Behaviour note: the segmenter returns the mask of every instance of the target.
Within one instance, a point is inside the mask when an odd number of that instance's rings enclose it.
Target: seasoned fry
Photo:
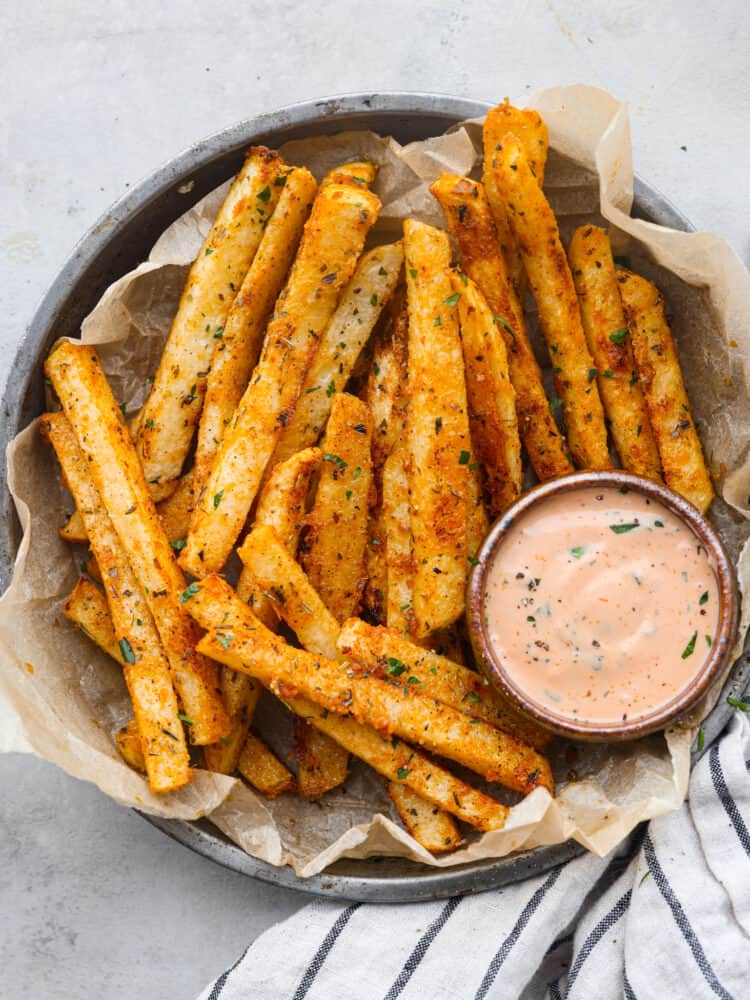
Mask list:
[[[388,522],[384,507],[384,464],[397,443],[402,446],[405,434],[407,362],[408,315],[405,290],[401,285],[391,300],[386,320],[376,334],[371,364],[364,390],[364,399],[370,411],[373,428],[372,451],[374,481],[377,501],[371,515],[366,553],[367,582],[364,597],[364,606],[370,620],[385,624],[387,616],[388,588],[387,542]],[[408,529],[408,506],[406,516]]]
[[[470,565],[475,565],[476,556],[484,540],[488,533],[490,524],[484,501],[484,485],[482,469],[476,461],[470,464],[467,486],[467,555]]]
[[[541,188],[543,184],[548,148],[548,128],[537,111],[513,107],[507,100],[487,113],[483,129],[484,167],[483,180],[496,226],[508,275],[519,303],[523,304],[525,298],[527,283],[523,262],[514,236],[508,221],[507,207],[498,189],[492,169],[492,161],[495,150],[508,132],[514,134],[522,145],[532,171]]]
[[[399,280],[403,259],[403,246],[399,243],[376,247],[363,256],[345,290],[330,322],[321,337],[319,347],[305,375],[304,383],[295,410],[282,434],[275,451],[272,464],[282,461],[298,450],[316,443],[328,419],[335,394],[343,391],[362,349]]]
[[[450,263],[450,242],[446,233],[409,218],[403,222],[409,319],[408,360],[409,408],[407,422],[410,453],[409,486],[415,571],[413,608],[416,634],[421,637],[456,620],[463,610],[467,568],[466,499],[468,467],[471,460],[468,418],[462,356],[455,309],[456,300],[446,269]]]
[[[704,514],[710,507],[714,492],[684,384],[678,357],[671,330],[666,318],[663,296],[651,282],[624,269],[618,267],[617,275],[638,373],[667,485],[688,500]]]
[[[353,186],[360,185],[364,187],[370,186],[376,177],[377,168],[373,163],[366,161],[359,161],[345,164],[334,168],[326,174],[321,182],[321,187],[332,184],[348,184]]]
[[[146,766],[141,737],[136,719],[131,719],[122,729],[115,733],[114,739],[118,750],[126,764],[135,770],[145,774]]]
[[[539,749],[543,749],[550,741],[551,735],[533,723],[525,720],[492,688],[483,676],[437,653],[414,644],[393,629],[371,626],[358,619],[351,619],[342,626],[337,645],[340,657],[347,658],[378,672],[385,678],[400,684],[405,676],[418,678],[419,690],[424,695],[438,700],[470,716],[481,719],[513,735]]]
[[[168,663],[146,601],[95,485],[87,462],[65,415],[59,412],[43,415],[41,423],[43,436],[52,444],[65,475],[66,481],[80,511],[104,580],[106,598],[88,581],[78,584],[66,606],[66,614],[81,624],[94,640],[110,653],[114,638],[120,651],[125,680],[146,749],[149,783],[155,793],[175,790],[190,782],[191,775],[184,731],[178,716],[179,708]],[[114,636],[101,631],[103,610],[109,604]]]
[[[481,830],[499,829],[504,826],[509,810],[494,799],[462,781],[418,750],[396,738],[386,739],[369,726],[361,725],[350,717],[333,714],[311,701],[296,697],[285,700],[288,707],[307,722],[337,741],[344,748],[367,763],[375,770],[389,780],[409,789],[424,800]]]
[[[383,515],[385,526],[387,579],[386,624],[407,634],[413,630],[414,564],[411,529],[409,495],[408,456],[408,445],[402,441],[389,456],[384,466],[382,487],[383,497]]]
[[[133,443],[100,365],[95,349],[90,346],[62,341],[46,361],[45,369],[61,402],[85,457],[85,463],[120,542],[125,562],[130,565],[150,611],[170,667],[175,686],[186,714],[192,721],[190,728],[191,741],[202,746],[227,735],[229,724],[217,691],[217,666],[195,652],[196,632],[180,601],[185,584],[151,499]],[[99,551],[95,554],[106,579]],[[151,618],[138,615],[145,622]]]
[[[319,798],[332,789],[341,785],[346,780],[349,770],[349,752],[332,738],[297,716],[294,721],[294,730],[296,743],[295,752],[297,763],[297,784],[299,793],[303,798],[310,799]]]
[[[521,437],[535,472],[540,480],[555,478],[573,471],[564,442],[553,418],[543,385],[542,374],[533,352],[525,327],[522,310],[510,286],[487,196],[483,186],[469,179],[447,174],[430,188],[443,208],[450,229],[459,245],[463,270],[474,281],[486,300],[495,319],[496,328],[506,344],[509,374],[516,397],[517,422]]]
[[[295,784],[293,775],[286,767],[258,737],[250,732],[238,760],[238,769],[244,778],[268,798],[273,799],[282,793],[293,789]]]
[[[578,297],[584,329],[596,371],[592,370],[590,377],[598,376],[597,381],[603,405],[617,452],[624,469],[661,482],[661,466],[643,394],[635,367],[633,352],[620,295],[610,241],[605,230],[592,225],[579,227],[573,236],[567,253]]]
[[[263,147],[253,147],[233,182],[211,230],[188,274],[186,285],[161,358],[151,391],[138,421],[137,449],[148,483],[170,482],[180,476],[200,414],[206,381],[217,339],[214,335],[224,327],[229,309],[256,252],[269,219],[283,190],[276,182],[284,176],[285,168],[279,154]]]
[[[127,665],[115,633],[106,598],[100,589],[86,577],[80,577],[64,604],[63,611],[66,617],[75,624],[97,645],[123,667]]]
[[[64,540],[74,544],[84,544],[88,542],[88,539],[83,521],[79,511],[76,509],[70,516],[67,522],[58,532],[60,537]]]
[[[192,469],[180,478],[177,487],[172,495],[158,504],[157,510],[164,532],[175,551],[180,551],[186,538],[194,505],[196,492],[194,473]]]
[[[222,667],[221,685],[224,705],[230,720],[231,727],[228,735],[212,745],[204,747],[203,752],[205,768],[215,773],[232,774],[237,770],[240,755],[247,741],[250,727],[261,692],[260,684],[247,675],[236,672],[228,667]]]
[[[499,189],[508,207],[510,223],[520,249],[531,289],[537,304],[541,329],[550,352],[556,389],[561,398],[569,446],[575,462],[581,468],[606,469],[611,467],[603,411],[596,384],[589,376],[594,366],[585,338],[575,288],[554,214],[531,169],[519,141],[509,133],[496,148],[493,159],[494,175]]]
[[[338,658],[337,643],[340,628],[336,619],[328,610],[302,569],[281,542],[273,528],[257,523],[239,550],[240,557],[252,574],[262,592],[267,595],[277,613],[295,633],[305,649],[334,659]]]
[[[233,422],[226,430],[194,515],[181,563],[185,569],[199,577],[224,565],[249,513],[264,472],[282,430],[292,414],[311,358],[336,306],[342,288],[348,283],[367,234],[378,214],[381,202],[370,192],[332,183],[318,193],[286,286],[277,303],[275,314],[267,329],[263,351],[252,380],[244,394]]]
[[[314,505],[307,519],[308,532],[304,540],[301,562],[313,586],[336,619],[342,621],[360,608],[365,579],[365,553],[372,472],[371,451],[372,428],[369,412],[362,400],[342,392],[334,398],[330,417],[322,444],[323,462]]]
[[[259,624],[250,629],[236,625],[231,628],[212,629],[200,640],[199,650],[236,670],[249,672],[281,697],[291,690],[339,715],[352,715],[360,724],[375,726],[380,731],[419,743],[429,751],[454,760],[487,778],[525,794],[541,786],[552,791],[552,778],[549,763],[531,747],[479,719],[470,719],[461,712],[406,687],[400,687],[371,676],[360,676],[336,662],[287,646],[278,636],[261,634]]]
[[[260,494],[256,510],[256,524],[267,525],[275,530],[276,534],[292,557],[296,556],[298,542],[305,518],[306,504],[311,478],[323,455],[319,448],[310,448],[299,452],[274,468]],[[243,566],[237,586],[237,592],[267,627],[273,627],[276,621],[276,615],[270,602],[255,581],[249,569]]]
[[[396,739],[386,740],[370,727],[361,725],[352,718],[338,716],[309,700],[285,693],[283,699],[290,709],[365,761],[390,780],[398,780],[441,808],[482,829],[501,828],[507,815],[507,809],[454,777],[413,748]],[[274,636],[260,624],[247,607],[220,577],[212,575],[205,578],[187,603],[191,613],[203,628],[255,628],[263,642],[273,640]],[[268,673],[267,678],[270,686],[272,675]]]
[[[295,168],[275,180],[284,182],[281,195],[265,230],[256,254],[227,316],[224,328],[212,334],[216,341],[200,420],[195,461],[195,479],[201,486],[208,476],[218,446],[241,398],[260,353],[265,326],[291,265],[317,189],[313,176],[305,168]]]
[[[397,782],[388,782],[387,791],[408,831],[421,846],[434,853],[441,853],[455,849],[463,843],[463,839],[455,823],[451,816],[419,796],[409,788]]]
[[[459,294],[458,308],[460,331],[465,365],[472,441],[476,444],[476,457],[484,472],[487,487],[488,505],[493,517],[499,516],[519,498],[521,492],[523,476],[520,441],[516,411],[516,396],[510,380],[506,347],[486,300],[472,280],[454,271],[451,276],[454,292]]]

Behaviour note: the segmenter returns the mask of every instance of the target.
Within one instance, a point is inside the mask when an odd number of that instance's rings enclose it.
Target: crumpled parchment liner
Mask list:
[[[15,438],[8,451],[9,480],[24,532],[11,586],[0,601],[0,749],[32,752],[93,783],[118,802],[161,816],[190,820],[205,816],[244,850],[275,865],[291,864],[300,876],[311,876],[341,857],[398,856],[445,867],[573,838],[603,856],[639,822],[677,808],[686,793],[694,723],[634,743],[613,747],[555,744],[551,753],[559,790],[554,800],[541,788],[514,806],[505,829],[480,836],[469,833],[467,846],[441,859],[430,856],[399,825],[380,778],[357,760],[344,787],[311,804],[289,794],[269,803],[233,778],[198,771],[191,786],[170,796],[152,796],[145,780],[122,763],[110,736],[132,713],[120,669],[63,618],[61,605],[78,577],[80,556],[56,535],[72,503],[59,484],[50,449],[40,441],[36,422]],[[632,202],[631,149],[626,105],[596,88],[577,86],[544,90],[525,102],[541,112],[549,127],[552,148],[545,187],[559,217],[564,240],[580,222],[607,220],[617,254],[626,256],[635,270],[655,279],[666,294],[692,403],[712,470],[727,479],[711,513],[737,563],[741,584],[748,581],[750,468],[745,445],[750,436],[750,278],[731,248],[717,236],[670,231],[627,216]],[[159,239],[147,261],[111,286],[82,326],[82,338],[97,345],[115,394],[132,415],[142,406],[190,263],[197,252],[227,188],[223,185],[184,214]],[[281,149],[289,163],[306,164],[319,178],[333,165],[365,157],[380,165],[375,188],[384,205],[370,243],[398,238],[407,214],[441,226],[443,217],[427,186],[444,170],[475,174],[481,159],[481,123],[468,122],[443,136],[401,147],[394,140],[359,131],[289,143]],[[292,747],[285,710],[265,694],[257,715],[260,732],[283,757]],[[748,586],[743,586],[742,636],[748,627]],[[713,704],[710,697],[694,717],[695,724]],[[493,791],[511,805],[516,799],[496,787]],[[550,367],[538,343],[540,362]]]

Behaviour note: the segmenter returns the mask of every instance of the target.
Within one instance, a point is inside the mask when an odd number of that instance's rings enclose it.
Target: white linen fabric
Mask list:
[[[521,883],[476,895],[428,903],[385,905],[316,901],[259,937],[235,965],[202,992],[200,1000],[459,1000],[615,1000],[750,998],[750,721],[738,710],[721,738],[705,752],[692,773],[688,800],[679,811],[653,821],[620,850],[604,860],[588,854]]]

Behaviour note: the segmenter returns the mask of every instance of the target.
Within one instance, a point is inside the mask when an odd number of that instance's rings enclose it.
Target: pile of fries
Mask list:
[[[400,242],[364,249],[381,204],[371,189],[377,169],[368,162],[342,164],[320,181],[264,147],[251,148],[192,267],[147,402],[128,427],[92,346],[61,341],[48,358],[45,371],[62,407],[42,417],[42,432],[53,447],[76,508],[60,535],[91,547],[91,560],[65,605],[65,615],[122,665],[135,717],[114,739],[125,762],[146,774],[152,791],[166,793],[187,785],[196,766],[241,777],[269,799],[286,791],[317,798],[346,781],[351,753],[379,772],[408,831],[433,853],[453,849],[464,840],[458,821],[483,831],[503,827],[509,808],[453,773],[455,763],[520,794],[554,789],[545,733],[515,712],[473,667],[466,643],[464,615],[467,578],[488,526],[521,495],[525,456],[540,481],[614,463],[667,484],[705,512],[713,496],[661,296],[651,282],[615,266],[607,233],[593,225],[577,230],[566,253],[542,186],[549,138],[539,114],[503,103],[486,116],[482,180],[445,174],[430,188],[445,213],[447,232],[407,218]],[[296,746],[292,760],[281,760],[251,727],[263,688],[287,706]],[[556,396],[548,397],[525,324],[524,303],[532,294],[552,366]],[[223,575],[234,552],[242,564],[234,588]]]

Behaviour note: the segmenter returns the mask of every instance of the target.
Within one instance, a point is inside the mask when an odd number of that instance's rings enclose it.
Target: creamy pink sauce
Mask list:
[[[661,504],[625,487],[618,489],[583,488],[543,500],[518,518],[499,547],[488,570],[484,608],[490,641],[517,686],[532,700],[566,720],[610,723],[637,718],[670,701],[697,674],[715,638],[719,610],[718,587],[709,557],[692,530]]]

